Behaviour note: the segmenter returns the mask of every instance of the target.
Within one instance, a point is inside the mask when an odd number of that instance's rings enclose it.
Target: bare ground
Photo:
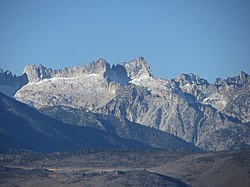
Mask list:
[[[246,187],[250,186],[250,150],[241,150],[225,152],[219,152],[199,153],[178,151],[174,152],[170,152],[162,150],[136,150],[131,151],[98,151],[74,153],[58,153],[50,154],[30,153],[0,154],[0,186],[93,186],[185,186],[226,186],[239,186]]]

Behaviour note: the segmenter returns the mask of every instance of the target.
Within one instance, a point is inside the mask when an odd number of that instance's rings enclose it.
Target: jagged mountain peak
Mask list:
[[[24,73],[29,69],[37,69],[36,65],[34,64],[27,64],[24,69],[23,72]]]
[[[240,71],[239,75],[235,77],[231,77],[227,78],[227,81],[230,83],[241,84],[239,85],[246,84],[248,82],[249,76],[249,75],[242,71]]]
[[[23,74],[26,74],[28,78],[29,82],[38,82],[40,80],[38,74],[38,70],[35,64],[29,64],[26,66],[25,67],[23,71]]]
[[[247,79],[245,78],[249,77],[249,75],[243,71],[240,71],[239,77],[241,78],[239,79]]]
[[[227,79],[217,78],[215,82],[215,85],[219,86],[222,85],[236,85],[241,86],[246,84],[249,83],[250,76],[246,73],[242,71],[241,70],[238,76],[228,77]]]
[[[194,75],[193,73],[185,74],[184,73],[180,74],[177,78],[173,79],[177,82],[179,82],[180,86],[183,86],[187,84],[191,85],[195,84],[193,85],[207,85],[209,84],[207,80],[204,79],[199,77],[198,75]]]
[[[9,76],[13,76],[12,72],[9,70],[4,71],[1,67],[0,70],[0,74],[4,74]]]
[[[12,71],[7,70],[5,73],[8,75],[13,76],[11,72]]]
[[[83,65],[83,69],[85,66],[86,70],[85,72],[89,74],[92,73],[98,74],[103,73],[108,70],[110,70],[110,65],[105,59],[101,58],[96,61],[93,61],[93,62],[84,66]]]
[[[126,78],[126,82],[122,81],[123,83],[127,82],[131,79],[134,79],[142,77],[153,77],[152,74],[151,70],[149,65],[143,57],[138,57],[129,62],[122,63],[122,64],[114,65],[113,64],[112,69],[110,65],[105,59],[101,58],[88,64],[82,66],[66,67],[64,69],[56,70],[52,70],[51,68],[47,68],[41,64],[37,66],[33,64],[31,64],[27,65],[24,69],[23,74],[27,74],[29,82],[38,82],[46,78],[61,77],[74,77],[89,74],[100,74],[106,76],[111,76],[113,77],[108,77],[112,80],[116,80],[117,75],[120,75],[124,78]]]
[[[126,62],[122,64],[125,68],[127,72],[127,75],[132,78],[130,79],[135,79],[141,77],[153,77],[150,66],[149,65],[143,57],[138,57],[129,62]]]
[[[106,66],[107,64],[108,66],[108,61],[107,63],[106,59],[100,58],[94,63],[98,64],[102,64]]]
[[[23,73],[23,74],[27,74],[29,82],[38,82],[42,80],[47,78],[60,77],[75,77],[88,74],[102,74],[106,71],[110,69],[110,64],[107,63],[105,59],[100,58],[99,60],[95,61],[92,62],[86,65],[69,67],[65,67],[64,69],[54,70],[50,69],[52,68],[47,68],[41,64],[38,65],[38,67],[34,64],[30,64],[25,67]]]
[[[12,74],[10,70],[4,71],[4,70],[0,68],[0,92],[1,92],[9,96],[13,96],[16,92],[18,90],[24,85],[28,83],[28,79],[26,74],[17,77],[17,76]]]

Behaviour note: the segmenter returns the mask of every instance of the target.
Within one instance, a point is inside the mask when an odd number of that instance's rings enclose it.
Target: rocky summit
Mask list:
[[[218,78],[215,83],[210,83],[204,79],[194,74],[182,74],[174,79],[168,80],[154,77],[150,67],[144,58],[140,57],[134,59],[130,62],[125,62],[111,66],[103,58],[89,64],[81,66],[69,67],[59,70],[54,70],[41,66],[29,65],[25,67],[22,76],[18,77],[14,77],[14,83],[2,77],[6,77],[8,73],[0,71],[0,79],[1,91],[13,97],[13,93],[6,93],[6,86],[17,85],[17,91],[14,96],[17,100],[32,106],[40,110],[43,110],[49,107],[69,107],[79,111],[90,112],[94,114],[112,116],[127,120],[134,123],[154,128],[178,137],[185,141],[205,150],[211,150],[215,151],[236,149],[250,146],[250,76],[242,71],[238,76],[230,77],[226,79]],[[21,77],[26,77],[25,81],[19,81]]]

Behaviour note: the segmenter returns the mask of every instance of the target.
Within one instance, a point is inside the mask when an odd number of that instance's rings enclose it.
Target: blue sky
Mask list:
[[[9,69],[14,73],[19,75],[27,64],[42,64],[53,69],[57,69],[69,66],[86,64],[100,58],[106,59],[109,63],[114,64],[131,60],[142,55],[148,61],[155,76],[168,79],[173,78],[182,73],[192,72],[212,82],[218,77],[226,77],[240,74],[240,69],[250,74],[250,0],[104,0],[0,0],[0,66],[5,70]]]

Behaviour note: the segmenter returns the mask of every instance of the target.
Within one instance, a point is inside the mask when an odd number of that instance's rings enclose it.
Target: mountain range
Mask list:
[[[216,151],[227,150],[249,147],[250,143],[250,79],[248,74],[242,72],[237,76],[225,79],[219,78],[212,84],[196,75],[192,74],[182,74],[174,79],[168,80],[154,77],[150,67],[144,58],[138,57],[129,62],[125,62],[112,66],[103,59],[81,66],[69,67],[59,70],[53,70],[42,65],[27,65],[21,76],[14,76],[8,71],[0,70],[0,91],[9,96],[8,101],[22,105],[51,120],[55,120],[59,127],[92,129],[101,133],[107,133],[110,137],[122,138],[116,142],[126,140],[134,141],[144,146],[167,148],[186,148],[191,149],[195,147],[199,149]],[[1,105],[2,112],[16,110],[9,108],[17,105]],[[7,96],[1,95],[6,100]],[[8,118],[4,115],[0,118]],[[74,136],[72,133],[69,137]]]

